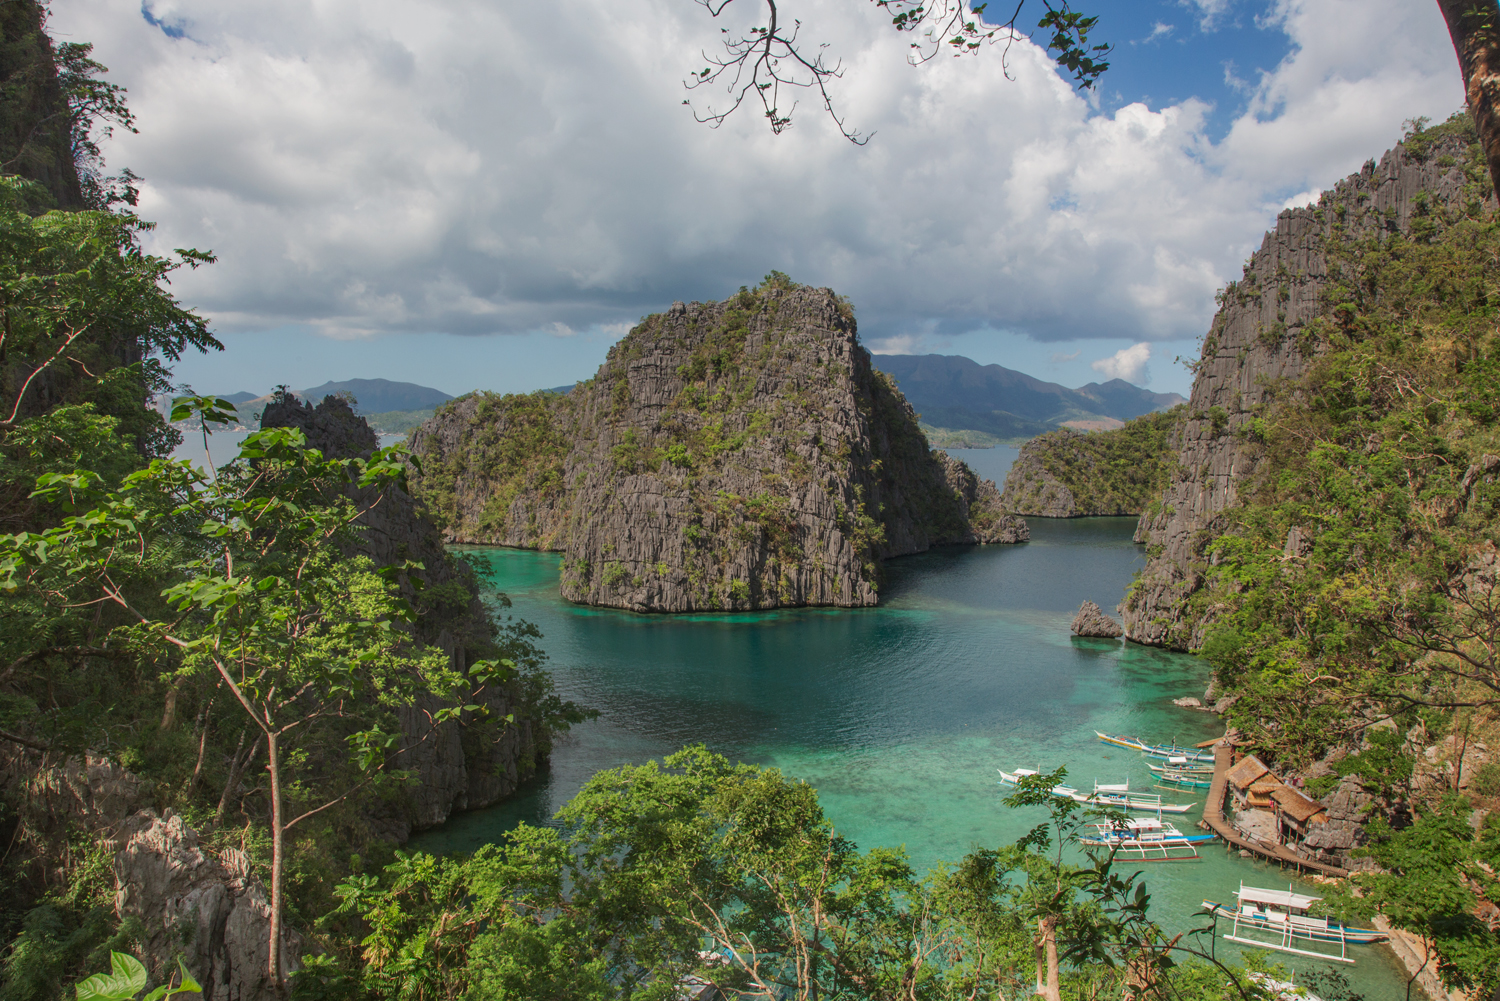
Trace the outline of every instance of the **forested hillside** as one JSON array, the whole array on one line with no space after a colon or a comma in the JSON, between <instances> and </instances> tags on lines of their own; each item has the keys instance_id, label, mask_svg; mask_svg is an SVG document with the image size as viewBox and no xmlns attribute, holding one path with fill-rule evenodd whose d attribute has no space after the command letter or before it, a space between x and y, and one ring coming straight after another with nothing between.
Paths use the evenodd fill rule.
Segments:
<instances>
[{"instance_id":1,"label":"forested hillside","mask_svg":"<svg viewBox=\"0 0 1500 1001\"><path fill-rule=\"evenodd\" d=\"M1021 516L1060 517L1138 515L1159 496L1175 469L1175 455L1169 443L1184 414L1181 405L1170 410L1137 417L1116 429L1083 434L1066 428L1039 436L1026 443L1007 474L1001 505Z\"/></svg>"},{"instance_id":2,"label":"forested hillside","mask_svg":"<svg viewBox=\"0 0 1500 1001\"><path fill-rule=\"evenodd\" d=\"M1500 594L1495 593L1500 505L1500 226L1472 124L1459 114L1442 125L1410 133L1399 149L1323 196L1316 208L1289 214L1239 281L1222 291L1220 314L1206 342L1187 422L1174 440L1181 464L1162 501L1141 519L1152 560L1125 603L1132 637L1198 648L1214 667L1215 698L1231 697L1227 718L1241 745L1303 780L1311 795L1352 795L1361 821L1348 839L1326 849L1345 865L1371 859L1382 868L1355 877L1365 895L1343 900L1348 913L1381 913L1438 948L1440 974L1453 988L1493 990L1500 946L1482 914L1498 896L1493 874L1500 859L1500 767L1486 748L1500 748Z\"/></svg>"},{"instance_id":3,"label":"forested hillside","mask_svg":"<svg viewBox=\"0 0 1500 1001\"><path fill-rule=\"evenodd\" d=\"M414 829L508 795L546 759L550 734L583 714L552 695L533 626L491 618L472 573L445 553L434 527L414 512L400 456L375 450L375 435L336 398L315 411L283 403L237 457L215 452L221 468L206 472L167 459L180 437L146 401L170 390L170 365L186 352L220 350L206 320L175 298L168 285L173 272L214 262L207 252L146 253L129 172L106 178L96 143L106 125L130 126L121 91L107 83L85 44L51 45L38 4L16 1L0 11L0 158L12 172L0 176L0 514L0 835L8 846L0 863L0 995L8 1001L69 999L80 975L110 966L113 949L141 956L152 980L178 979L179 959L212 998L281 997L339 878L388 855ZM179 399L171 416L206 431L238 419L226 400Z\"/></svg>"}]
</instances>

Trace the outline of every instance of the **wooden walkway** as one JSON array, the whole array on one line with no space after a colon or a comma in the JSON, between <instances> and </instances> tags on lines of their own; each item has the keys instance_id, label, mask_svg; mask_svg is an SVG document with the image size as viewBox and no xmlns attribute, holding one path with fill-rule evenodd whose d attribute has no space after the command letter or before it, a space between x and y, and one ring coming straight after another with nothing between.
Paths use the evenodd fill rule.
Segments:
<instances>
[{"instance_id":1,"label":"wooden walkway","mask_svg":"<svg viewBox=\"0 0 1500 1001\"><path fill-rule=\"evenodd\" d=\"M1341 868L1310 860L1296 854L1283 846L1261 841L1251 841L1241 836L1224 818L1223 810L1227 792L1227 774L1232 764L1233 750L1228 744L1220 743L1214 747L1215 765L1212 781L1204 811L1204 824L1231 846L1249 851L1276 862L1296 867L1298 871L1306 870L1332 876L1344 877L1350 874Z\"/></svg>"}]
</instances>

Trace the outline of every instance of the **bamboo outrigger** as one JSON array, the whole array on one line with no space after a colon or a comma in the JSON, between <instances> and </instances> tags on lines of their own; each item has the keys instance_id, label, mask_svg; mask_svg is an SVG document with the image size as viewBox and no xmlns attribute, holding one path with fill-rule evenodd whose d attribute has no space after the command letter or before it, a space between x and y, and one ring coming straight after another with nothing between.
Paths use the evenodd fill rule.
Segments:
<instances>
[{"instance_id":1,"label":"bamboo outrigger","mask_svg":"<svg viewBox=\"0 0 1500 1001\"><path fill-rule=\"evenodd\" d=\"M1063 798L1070 798L1083 805L1158 813L1182 814L1191 810L1195 803L1180 804L1163 802L1160 794L1133 793L1128 791L1128 782L1118 785L1096 784L1093 793L1082 791L1074 787L1060 784L1052 788L1053 795ZM1040 774L1036 769L1017 768L1013 773L998 768L1002 784L1015 785L1023 778Z\"/></svg>"}]
</instances>

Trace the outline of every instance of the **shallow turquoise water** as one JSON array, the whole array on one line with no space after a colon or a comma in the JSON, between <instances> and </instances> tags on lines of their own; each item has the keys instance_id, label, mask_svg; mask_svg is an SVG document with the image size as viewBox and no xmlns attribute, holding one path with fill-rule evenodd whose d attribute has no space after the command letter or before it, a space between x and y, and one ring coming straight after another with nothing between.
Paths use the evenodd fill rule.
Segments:
<instances>
[{"instance_id":1,"label":"shallow turquoise water","mask_svg":"<svg viewBox=\"0 0 1500 1001\"><path fill-rule=\"evenodd\" d=\"M1143 556L1131 540L1133 518L1031 520L1032 541L1024 546L953 547L888 562L883 604L876 609L677 616L643 615L578 607L557 597L558 555L499 549L478 550L490 582L514 601L513 614L538 624L561 693L603 714L559 740L549 772L505 805L464 815L416 839L415 846L437 852L472 850L522 820L542 824L598 769L656 758L696 741L736 759L772 765L812 783L839 832L865 847L904 845L919 869L1015 839L1040 820L1040 813L1004 808L996 768L1067 766L1075 785L1130 780L1133 788L1150 789L1150 773L1137 755L1097 741L1094 729L1192 744L1223 733L1217 718L1171 705L1173 697L1203 693L1207 669L1197 658L1122 643L1070 638L1069 619L1085 598L1113 610ZM1209 846L1202 861L1145 867L1156 919L1173 931L1188 928L1203 897L1229 899L1237 885L1287 886L1287 872ZM1372 1001L1404 997L1404 981L1383 949L1363 948L1351 976ZM1172 790L1168 802L1197 801L1198 807L1175 822L1186 830L1200 819L1202 796ZM1289 966L1307 968L1308 959L1280 957ZM1232 955L1235 947L1220 940L1218 955Z\"/></svg>"}]
</instances>

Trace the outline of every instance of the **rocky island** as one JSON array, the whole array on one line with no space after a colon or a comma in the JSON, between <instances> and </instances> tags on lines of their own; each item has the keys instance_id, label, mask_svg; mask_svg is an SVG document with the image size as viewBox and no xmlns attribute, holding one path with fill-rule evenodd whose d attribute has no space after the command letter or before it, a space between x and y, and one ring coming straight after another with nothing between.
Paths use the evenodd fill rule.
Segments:
<instances>
[{"instance_id":1,"label":"rocky island","mask_svg":"<svg viewBox=\"0 0 1500 1001\"><path fill-rule=\"evenodd\" d=\"M743 610L815 605L853 607L875 605L882 580L881 560L944 544L1015 543L1029 538L1025 522L1005 512L995 484L981 480L961 462L930 448L912 409L859 343L851 306L830 290L807 288L774 273L761 285L718 303L674 303L667 312L647 317L613 348L596 376L567 392L522 395L470 394L442 407L411 439L420 467L413 486L451 542L493 544L563 552L562 594L573 602L643 611Z\"/></svg>"}]
</instances>

